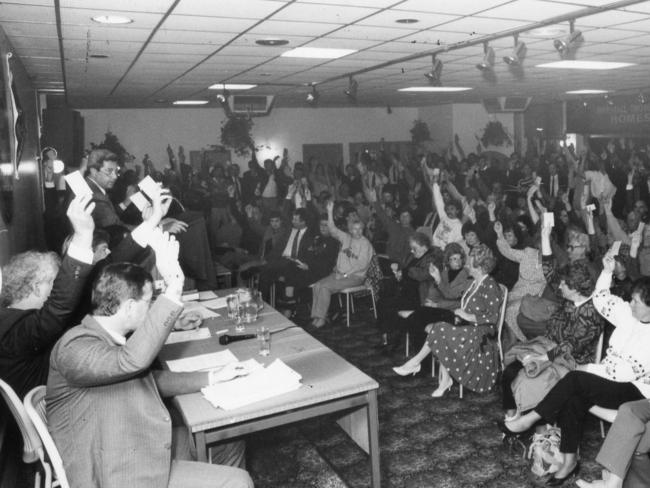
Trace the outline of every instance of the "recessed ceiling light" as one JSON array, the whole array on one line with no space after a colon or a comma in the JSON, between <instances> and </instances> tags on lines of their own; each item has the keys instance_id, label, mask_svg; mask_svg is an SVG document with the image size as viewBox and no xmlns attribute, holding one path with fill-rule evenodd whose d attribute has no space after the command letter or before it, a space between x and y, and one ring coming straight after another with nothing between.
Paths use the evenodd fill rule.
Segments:
<instances>
[{"instance_id":1,"label":"recessed ceiling light","mask_svg":"<svg viewBox=\"0 0 650 488\"><path fill-rule=\"evenodd\" d=\"M554 37L561 36L566 34L566 29L561 27L541 27L543 28L533 29L526 34L533 36L544 37Z\"/></svg>"},{"instance_id":2,"label":"recessed ceiling light","mask_svg":"<svg viewBox=\"0 0 650 488\"><path fill-rule=\"evenodd\" d=\"M564 93L569 94L581 95L588 94L603 94L608 93L608 90L596 89L582 89L578 90L567 91Z\"/></svg>"},{"instance_id":3,"label":"recessed ceiling light","mask_svg":"<svg viewBox=\"0 0 650 488\"><path fill-rule=\"evenodd\" d=\"M204 105L210 103L206 100L177 100L173 102L173 105Z\"/></svg>"},{"instance_id":4,"label":"recessed ceiling light","mask_svg":"<svg viewBox=\"0 0 650 488\"><path fill-rule=\"evenodd\" d=\"M133 22L133 19L124 16L112 15L101 15L99 16L95 16L91 18L92 21L103 24L128 24Z\"/></svg>"},{"instance_id":5,"label":"recessed ceiling light","mask_svg":"<svg viewBox=\"0 0 650 488\"><path fill-rule=\"evenodd\" d=\"M324 48L300 47L285 52L280 55L284 57L313 58L324 59L336 59L357 52L357 50L349 49L334 49Z\"/></svg>"},{"instance_id":6,"label":"recessed ceiling light","mask_svg":"<svg viewBox=\"0 0 650 488\"><path fill-rule=\"evenodd\" d=\"M463 87L441 86L416 86L399 89L397 91L404 92L456 92L472 90L472 87Z\"/></svg>"},{"instance_id":7,"label":"recessed ceiling light","mask_svg":"<svg viewBox=\"0 0 650 488\"><path fill-rule=\"evenodd\" d=\"M593 61L577 60L562 60L538 65L534 67L541 68L574 69L591 70L607 70L623 68L635 65L634 63L614 62Z\"/></svg>"},{"instance_id":8,"label":"recessed ceiling light","mask_svg":"<svg viewBox=\"0 0 650 488\"><path fill-rule=\"evenodd\" d=\"M401 18L403 19L399 19L395 20L396 23L409 24L418 23L419 21L418 19L412 18Z\"/></svg>"},{"instance_id":9,"label":"recessed ceiling light","mask_svg":"<svg viewBox=\"0 0 650 488\"><path fill-rule=\"evenodd\" d=\"M207 88L214 90L246 90L251 89L257 86L256 84L228 84L218 83L210 86Z\"/></svg>"},{"instance_id":10,"label":"recessed ceiling light","mask_svg":"<svg viewBox=\"0 0 650 488\"><path fill-rule=\"evenodd\" d=\"M88 56L94 59L104 59L109 58L109 55L105 54L92 54Z\"/></svg>"},{"instance_id":11,"label":"recessed ceiling light","mask_svg":"<svg viewBox=\"0 0 650 488\"><path fill-rule=\"evenodd\" d=\"M285 45L289 43L289 41L284 39L279 39L273 38L275 39L259 39L254 42L257 44L263 46L280 46Z\"/></svg>"}]
</instances>

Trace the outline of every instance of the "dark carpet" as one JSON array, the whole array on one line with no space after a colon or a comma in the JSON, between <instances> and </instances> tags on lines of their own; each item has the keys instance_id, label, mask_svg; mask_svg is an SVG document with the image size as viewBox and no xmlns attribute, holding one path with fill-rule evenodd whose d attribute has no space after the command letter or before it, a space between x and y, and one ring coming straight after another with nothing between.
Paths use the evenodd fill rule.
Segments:
<instances>
[{"instance_id":1,"label":"dark carpet","mask_svg":"<svg viewBox=\"0 0 650 488\"><path fill-rule=\"evenodd\" d=\"M503 417L500 405L500 396L495 392L481 395L465 390L463 399L459 398L458 384L441 399L433 399L430 395L437 385L429 370L413 377L399 377L391 369L405 361L404 347L391 354L382 353L377 347L380 342L380 334L373 324L372 314L364 309L353 316L351 327L347 328L343 319L319 329L304 327L318 339L379 383L379 405L382 487L399 488L474 488L489 487L508 488L541 486L545 480L539 479L530 473L531 460L522 457L522 447L505 445L494 421ZM320 418L288 427L266 431L250 437L248 443L249 469L257 487L331 487L346 486L357 488L370 486L370 472L368 456L340 429L333 418ZM602 441L596 419L591 416L587 423L581 449L582 478L593 479L600 477L600 467L593 460ZM313 446L324 462L313 459L311 449L305 450L305 446ZM308 317L299 315L295 320L299 325L306 325ZM564 486L576 486L569 482Z\"/></svg>"}]
</instances>

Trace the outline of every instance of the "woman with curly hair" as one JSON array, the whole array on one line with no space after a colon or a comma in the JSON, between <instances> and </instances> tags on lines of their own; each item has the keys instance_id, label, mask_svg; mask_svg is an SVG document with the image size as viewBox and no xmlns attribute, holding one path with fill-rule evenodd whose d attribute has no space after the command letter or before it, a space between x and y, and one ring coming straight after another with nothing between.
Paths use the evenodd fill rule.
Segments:
<instances>
[{"instance_id":1,"label":"woman with curly hair","mask_svg":"<svg viewBox=\"0 0 650 488\"><path fill-rule=\"evenodd\" d=\"M418 353L401 367L394 368L395 372L400 375L415 374L420 370L422 361L431 353L438 359L441 365L438 388L432 393L432 397L441 397L451 388L454 379L467 388L482 393L490 390L496 382L499 360L496 338L496 327L503 296L499 286L490 275L496 264L496 258L490 249L484 244L479 244L472 249L467 265L468 270L474 281L461 297L460 307L448 313L448 317L443 321L432 324L427 327L428 336L426 342Z\"/></svg>"},{"instance_id":2,"label":"woman with curly hair","mask_svg":"<svg viewBox=\"0 0 650 488\"><path fill-rule=\"evenodd\" d=\"M539 392L522 390L539 388L539 382L527 381L528 377L523 369L528 370L536 365L543 365L562 357L565 364L569 354L578 366L594 362L597 344L605 322L595 309L591 297L595 284L585 263L578 262L566 266L559 270L560 280L559 288L564 299L562 305L553 314L547 324L547 329L543 339L538 337L529 342L518 345L506 354L506 361L509 356L519 356L513 350L526 351L531 349L527 346L534 343L547 349L546 354L528 354L508 364L503 373L503 405L508 420L517 414L517 407L513 393L512 384L515 379L522 396L531 401L537 396L541 399L546 391ZM547 391L554 385L546 382ZM535 405L528 405L529 409Z\"/></svg>"}]
</instances>

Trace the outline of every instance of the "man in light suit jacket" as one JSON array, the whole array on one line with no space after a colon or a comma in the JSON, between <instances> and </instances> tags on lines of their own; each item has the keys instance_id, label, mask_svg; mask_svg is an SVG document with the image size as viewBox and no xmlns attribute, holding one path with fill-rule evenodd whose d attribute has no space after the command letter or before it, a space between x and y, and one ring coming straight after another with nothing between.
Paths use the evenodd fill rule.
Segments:
<instances>
[{"instance_id":1,"label":"man in light suit jacket","mask_svg":"<svg viewBox=\"0 0 650 488\"><path fill-rule=\"evenodd\" d=\"M150 308L153 292L152 277L141 267L126 263L111 264L103 270L93 286L93 314L86 317L81 324L64 335L52 351L46 400L49 428L61 455L70 485L75 488L149 488L154 487L245 488L254 486L246 471L236 468L172 459L172 421L161 397L196 392L203 386L234 377L234 369L191 373L173 373L166 371L152 371L150 367L183 309L180 299L184 277L178 262L178 242L158 230L152 233L149 244L154 250L158 269L166 284L166 289Z\"/></svg>"}]
</instances>

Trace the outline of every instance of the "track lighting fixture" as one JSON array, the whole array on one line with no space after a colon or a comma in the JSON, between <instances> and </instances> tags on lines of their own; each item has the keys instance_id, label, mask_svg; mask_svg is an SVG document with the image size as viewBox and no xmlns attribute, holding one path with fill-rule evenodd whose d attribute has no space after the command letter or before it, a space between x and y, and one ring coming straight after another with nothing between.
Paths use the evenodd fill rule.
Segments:
<instances>
[{"instance_id":1,"label":"track lighting fixture","mask_svg":"<svg viewBox=\"0 0 650 488\"><path fill-rule=\"evenodd\" d=\"M220 93L216 95L216 98L217 102L223 106L226 106L229 95L229 91L225 89Z\"/></svg>"},{"instance_id":2,"label":"track lighting fixture","mask_svg":"<svg viewBox=\"0 0 650 488\"><path fill-rule=\"evenodd\" d=\"M581 45L584 40L581 31L574 28L575 21L571 20L570 23L570 33L563 39L554 39L553 44L562 59L570 59L574 55L576 50Z\"/></svg>"},{"instance_id":3,"label":"track lighting fixture","mask_svg":"<svg viewBox=\"0 0 650 488\"><path fill-rule=\"evenodd\" d=\"M519 66L521 65L526 54L527 49L525 43L518 40L518 36L516 34L514 37L514 46L511 55L503 57L503 61L509 65L514 66Z\"/></svg>"},{"instance_id":4,"label":"track lighting fixture","mask_svg":"<svg viewBox=\"0 0 650 488\"><path fill-rule=\"evenodd\" d=\"M429 81L433 86L442 86L441 80L441 76L443 68L443 63L433 55L432 58L432 70L424 75Z\"/></svg>"},{"instance_id":5,"label":"track lighting fixture","mask_svg":"<svg viewBox=\"0 0 650 488\"><path fill-rule=\"evenodd\" d=\"M311 106L316 106L319 98L319 94L316 89L316 86L312 84L311 87L312 88L310 93L308 94L306 98L306 102Z\"/></svg>"},{"instance_id":6,"label":"track lighting fixture","mask_svg":"<svg viewBox=\"0 0 650 488\"><path fill-rule=\"evenodd\" d=\"M493 48L489 46L487 42L484 45L484 56L482 61L475 66L481 71L485 71L492 70L494 65L495 59L495 53Z\"/></svg>"},{"instance_id":7,"label":"track lighting fixture","mask_svg":"<svg viewBox=\"0 0 650 488\"><path fill-rule=\"evenodd\" d=\"M347 89L343 91L347 97L351 102L355 103L357 102L357 98L358 82L352 77L354 76L350 76L349 79L349 85Z\"/></svg>"}]
</instances>

